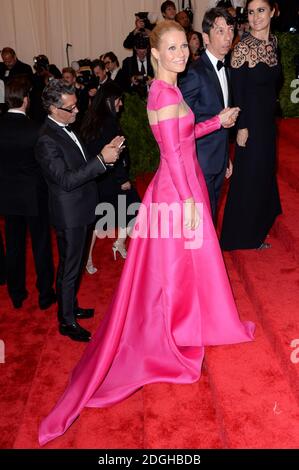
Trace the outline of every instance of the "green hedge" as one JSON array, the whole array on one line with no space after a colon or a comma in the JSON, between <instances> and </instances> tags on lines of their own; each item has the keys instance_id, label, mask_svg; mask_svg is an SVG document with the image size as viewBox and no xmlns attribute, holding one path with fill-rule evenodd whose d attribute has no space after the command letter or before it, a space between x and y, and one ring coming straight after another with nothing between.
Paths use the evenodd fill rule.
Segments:
<instances>
[{"instance_id":1,"label":"green hedge","mask_svg":"<svg viewBox=\"0 0 299 470\"><path fill-rule=\"evenodd\" d=\"M294 90L294 88L291 88L291 82L296 78L295 73L295 69L294 58L295 54L299 54L299 34L285 33L276 33L278 40L279 47L280 51L284 82L280 94L280 104L282 111L283 117L299 117L299 104L293 103L291 101L291 94Z\"/></svg>"},{"instance_id":2,"label":"green hedge","mask_svg":"<svg viewBox=\"0 0 299 470\"><path fill-rule=\"evenodd\" d=\"M135 178L137 174L146 173L155 171L159 163L159 150L148 123L145 100L142 100L137 94L125 94L124 109L121 119L121 126L127 139L131 160L131 166L130 171L131 177Z\"/></svg>"},{"instance_id":3,"label":"green hedge","mask_svg":"<svg viewBox=\"0 0 299 470\"><path fill-rule=\"evenodd\" d=\"M137 95L126 94L124 111L122 114L121 122L122 128L127 139L131 157L131 175L134 179L137 174L147 173L155 171L159 163L159 153L157 145L148 124L146 109L146 102ZM299 53L299 35L287 33L277 33L280 48L284 79L284 83L280 95L280 103L283 117L299 117L299 105L291 102L290 95L294 89L290 86L295 77L294 55Z\"/></svg>"}]
</instances>

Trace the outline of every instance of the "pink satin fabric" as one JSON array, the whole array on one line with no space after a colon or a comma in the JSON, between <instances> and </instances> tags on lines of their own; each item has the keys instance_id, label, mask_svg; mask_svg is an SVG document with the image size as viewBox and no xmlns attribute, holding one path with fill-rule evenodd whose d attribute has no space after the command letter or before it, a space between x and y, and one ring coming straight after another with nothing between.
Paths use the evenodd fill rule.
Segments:
<instances>
[{"instance_id":1,"label":"pink satin fabric","mask_svg":"<svg viewBox=\"0 0 299 470\"><path fill-rule=\"evenodd\" d=\"M191 196L203 206L203 243L199 249L186 249L184 237L133 238L130 242L128 254L119 284L106 315L71 375L69 383L63 395L47 417L42 421L39 432L39 441L42 445L64 433L85 407L106 407L123 400L145 384L163 382L183 384L197 381L200 376L205 345L215 345L245 342L253 339L254 323L240 321L236 308L210 213L209 201L205 182L196 157L195 143L194 116L190 110L187 116L177 119L169 119L151 127L160 148L161 162L158 170L150 184L143 200L146 210L139 213L135 228L135 235L142 226L150 228L149 209L152 202L181 203L183 199ZM147 107L153 111L170 104L178 104L182 99L179 89L159 80L155 80L151 87ZM196 128L196 135L212 132L221 126L217 116L206 123L200 123ZM160 217L158 225L164 220Z\"/></svg>"}]
</instances>

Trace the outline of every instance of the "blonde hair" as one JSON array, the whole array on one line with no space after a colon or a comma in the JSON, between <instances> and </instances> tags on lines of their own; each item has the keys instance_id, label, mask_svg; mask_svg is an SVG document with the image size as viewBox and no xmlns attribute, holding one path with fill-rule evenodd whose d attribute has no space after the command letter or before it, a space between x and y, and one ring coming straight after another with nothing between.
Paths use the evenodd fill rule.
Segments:
<instances>
[{"instance_id":1,"label":"blonde hair","mask_svg":"<svg viewBox=\"0 0 299 470\"><path fill-rule=\"evenodd\" d=\"M183 27L178 23L174 21L170 20L166 20L159 22L151 32L150 35L150 44L151 48L159 49L160 43L163 35L168 32L174 30L179 31L185 33L185 31ZM151 63L153 67L155 74L156 76L157 74L158 66L158 62L156 58L154 57L152 53L151 54Z\"/></svg>"}]
</instances>

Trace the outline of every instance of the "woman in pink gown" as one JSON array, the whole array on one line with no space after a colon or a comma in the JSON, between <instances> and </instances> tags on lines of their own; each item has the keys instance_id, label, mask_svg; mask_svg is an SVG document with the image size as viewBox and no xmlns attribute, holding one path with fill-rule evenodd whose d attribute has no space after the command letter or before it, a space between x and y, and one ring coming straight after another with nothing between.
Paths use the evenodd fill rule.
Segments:
<instances>
[{"instance_id":1,"label":"woman in pink gown","mask_svg":"<svg viewBox=\"0 0 299 470\"><path fill-rule=\"evenodd\" d=\"M126 261L120 281L108 310L101 324L72 373L69 383L63 395L47 417L42 421L39 432L39 441L42 445L64 433L85 407L104 407L112 405L124 399L146 384L160 382L183 384L196 382L200 376L205 346L245 342L253 340L254 324L250 322L241 322L237 312L210 213L209 199L204 179L196 158L195 138L217 130L222 125L229 127L234 124L239 109L227 109L208 121L194 125L194 115L184 102L176 83L178 73L184 70L189 55L188 46L183 28L175 22L163 21L153 31L151 36L152 58L156 71L156 78L151 87L148 99L148 114L152 130L160 148L161 160L160 165L146 192L133 232ZM176 208L170 217L164 211L171 205ZM165 235L165 220L169 233Z\"/></svg>"}]
</instances>

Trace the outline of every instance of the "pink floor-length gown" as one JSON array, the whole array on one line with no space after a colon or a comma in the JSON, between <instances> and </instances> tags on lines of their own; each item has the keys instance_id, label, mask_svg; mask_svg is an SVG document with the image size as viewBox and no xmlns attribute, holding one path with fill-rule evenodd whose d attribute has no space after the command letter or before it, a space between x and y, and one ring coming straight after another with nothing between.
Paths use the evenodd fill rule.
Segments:
<instances>
[{"instance_id":1,"label":"pink floor-length gown","mask_svg":"<svg viewBox=\"0 0 299 470\"><path fill-rule=\"evenodd\" d=\"M161 159L160 165L144 196L143 203L147 210L139 212L135 228L135 235L141 226L149 228L150 222L148 217L150 204L154 202L177 203L181 206L183 200L192 195L196 202L202 203L203 215L201 226L203 232L202 247L187 250L184 237L133 238L130 242L128 254L119 283L107 312L98 329L72 373L66 390L48 416L42 421L39 432L39 441L42 445L64 433L85 407L105 407L123 400L145 384L160 382L168 382L181 384L196 382L200 376L205 345L231 344L253 340L254 323L240 321L236 308L210 213L210 209L206 185L196 157L195 138L220 128L220 119L216 117L194 127L194 114L189 110L187 115L177 119L168 119L151 127L160 149ZM154 110L182 102L182 96L178 88L160 80L155 80L151 87L148 100L148 109Z\"/></svg>"}]
</instances>

